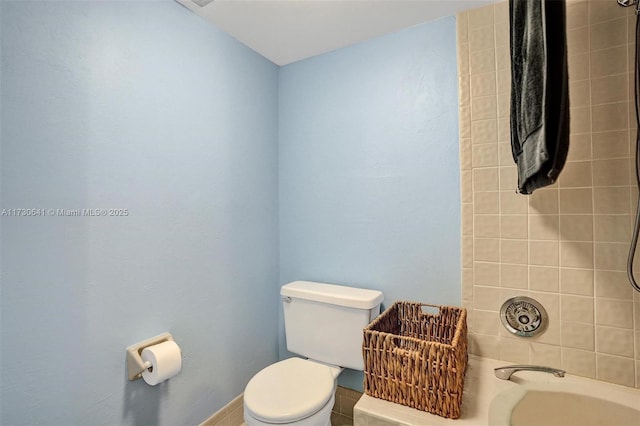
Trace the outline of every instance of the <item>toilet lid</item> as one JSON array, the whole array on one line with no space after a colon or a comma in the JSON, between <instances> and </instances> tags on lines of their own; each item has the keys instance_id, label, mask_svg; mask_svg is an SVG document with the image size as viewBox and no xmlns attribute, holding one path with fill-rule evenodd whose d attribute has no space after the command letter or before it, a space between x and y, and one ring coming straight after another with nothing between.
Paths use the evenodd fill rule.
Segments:
<instances>
[{"instance_id":1,"label":"toilet lid","mask_svg":"<svg viewBox=\"0 0 640 426\"><path fill-rule=\"evenodd\" d=\"M284 423L293 422L310 416L320 410L331 399L335 382L330 367L298 358L289 358L266 367L254 376L247 385L244 394L244 400L245 408L257 419L272 423Z\"/></svg>"}]
</instances>

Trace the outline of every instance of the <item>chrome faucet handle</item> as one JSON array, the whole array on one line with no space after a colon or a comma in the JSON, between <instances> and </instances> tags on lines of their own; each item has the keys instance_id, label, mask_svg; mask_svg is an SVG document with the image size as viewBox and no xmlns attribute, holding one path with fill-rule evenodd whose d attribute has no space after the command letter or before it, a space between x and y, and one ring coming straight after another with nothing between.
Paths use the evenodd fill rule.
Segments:
<instances>
[{"instance_id":1,"label":"chrome faucet handle","mask_svg":"<svg viewBox=\"0 0 640 426\"><path fill-rule=\"evenodd\" d=\"M503 380L509 380L512 374L519 371L536 371L550 373L557 377L564 377L566 372L566 371L550 367L530 365L511 365L507 366L496 368L494 370L496 377Z\"/></svg>"}]
</instances>

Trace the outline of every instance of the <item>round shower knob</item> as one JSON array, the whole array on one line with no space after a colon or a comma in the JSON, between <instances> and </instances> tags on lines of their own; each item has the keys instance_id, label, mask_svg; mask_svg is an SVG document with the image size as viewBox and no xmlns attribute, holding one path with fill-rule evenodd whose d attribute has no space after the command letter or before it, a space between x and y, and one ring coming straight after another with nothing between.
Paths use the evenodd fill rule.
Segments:
<instances>
[{"instance_id":1,"label":"round shower knob","mask_svg":"<svg viewBox=\"0 0 640 426\"><path fill-rule=\"evenodd\" d=\"M548 316L543 306L534 299L523 296L519 296L508 299L502 306L500 312L500 317L503 324L508 331L522 337L529 337L534 336L542 332L546 329L548 322Z\"/></svg>"}]
</instances>

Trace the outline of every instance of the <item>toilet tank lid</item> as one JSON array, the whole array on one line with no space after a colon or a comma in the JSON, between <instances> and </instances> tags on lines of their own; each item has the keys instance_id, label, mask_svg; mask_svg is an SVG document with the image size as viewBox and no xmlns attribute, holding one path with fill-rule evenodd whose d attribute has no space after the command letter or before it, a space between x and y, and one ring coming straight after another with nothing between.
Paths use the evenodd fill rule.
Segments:
<instances>
[{"instance_id":1,"label":"toilet tank lid","mask_svg":"<svg viewBox=\"0 0 640 426\"><path fill-rule=\"evenodd\" d=\"M381 291L322 283L306 281L295 281L281 287L280 295L301 299L327 303L348 307L363 309L371 309L380 304L383 300L383 295Z\"/></svg>"}]
</instances>

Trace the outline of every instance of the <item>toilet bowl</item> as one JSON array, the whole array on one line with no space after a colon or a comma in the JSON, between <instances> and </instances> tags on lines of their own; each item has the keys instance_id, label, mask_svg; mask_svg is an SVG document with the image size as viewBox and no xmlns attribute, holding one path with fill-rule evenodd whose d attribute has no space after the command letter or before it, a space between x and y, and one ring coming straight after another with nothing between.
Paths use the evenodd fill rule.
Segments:
<instances>
[{"instance_id":1,"label":"toilet bowl","mask_svg":"<svg viewBox=\"0 0 640 426\"><path fill-rule=\"evenodd\" d=\"M383 297L380 291L304 281L297 281L281 287L287 348L291 352L303 356L285 359L266 367L255 375L246 386L244 394L244 420L248 426L290 425L297 426L331 426L330 417L334 402L338 376L344 368L363 370L364 366L362 355L362 331L379 313Z\"/></svg>"},{"instance_id":2,"label":"toilet bowl","mask_svg":"<svg viewBox=\"0 0 640 426\"><path fill-rule=\"evenodd\" d=\"M290 358L271 365L262 370L253 377L246 387L244 394L244 418L248 426L259 426L281 424L300 426L330 426L330 416L334 404L337 379L342 369L299 358Z\"/></svg>"}]
</instances>

